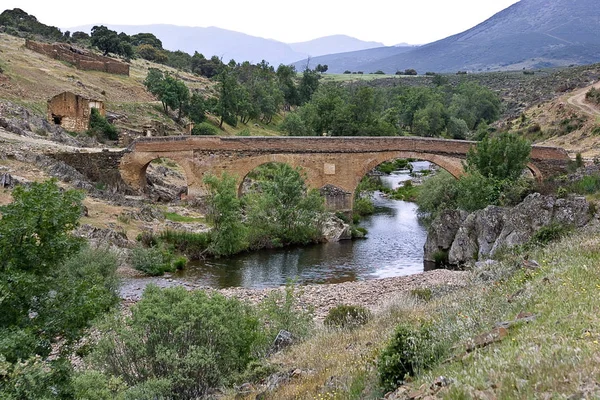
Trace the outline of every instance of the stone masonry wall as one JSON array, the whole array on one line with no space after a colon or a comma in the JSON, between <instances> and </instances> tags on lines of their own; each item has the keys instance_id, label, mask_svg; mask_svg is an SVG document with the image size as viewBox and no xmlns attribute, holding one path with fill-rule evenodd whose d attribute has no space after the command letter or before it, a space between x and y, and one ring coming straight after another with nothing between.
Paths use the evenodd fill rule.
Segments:
<instances>
[{"instance_id":1,"label":"stone masonry wall","mask_svg":"<svg viewBox=\"0 0 600 400\"><path fill-rule=\"evenodd\" d=\"M102 151L94 153L56 153L49 156L66 164L76 169L93 183L103 183L107 188L127 194L132 194L133 192L123 180L120 173L119 168L120 163L125 151L117 152Z\"/></svg>"},{"instance_id":2,"label":"stone masonry wall","mask_svg":"<svg viewBox=\"0 0 600 400\"><path fill-rule=\"evenodd\" d=\"M59 43L51 44L36 42L30 40L26 40L26 48L54 59L71 63L81 70L92 70L105 72L113 74L124 75L129 75L129 65L125 63L106 57L87 52L68 45Z\"/></svg>"}]
</instances>

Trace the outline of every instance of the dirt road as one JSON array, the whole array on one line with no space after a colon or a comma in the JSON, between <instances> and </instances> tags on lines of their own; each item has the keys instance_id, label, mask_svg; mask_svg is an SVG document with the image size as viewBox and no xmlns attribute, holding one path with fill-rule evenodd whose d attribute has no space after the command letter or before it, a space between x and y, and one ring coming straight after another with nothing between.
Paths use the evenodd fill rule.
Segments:
<instances>
[{"instance_id":1,"label":"dirt road","mask_svg":"<svg viewBox=\"0 0 600 400\"><path fill-rule=\"evenodd\" d=\"M581 111L587 114L595 117L600 116L600 108L591 104L585 100L586 93L592 88L600 89L600 82L595 83L595 84L579 90L574 93L567 101L571 105L577 108Z\"/></svg>"}]
</instances>

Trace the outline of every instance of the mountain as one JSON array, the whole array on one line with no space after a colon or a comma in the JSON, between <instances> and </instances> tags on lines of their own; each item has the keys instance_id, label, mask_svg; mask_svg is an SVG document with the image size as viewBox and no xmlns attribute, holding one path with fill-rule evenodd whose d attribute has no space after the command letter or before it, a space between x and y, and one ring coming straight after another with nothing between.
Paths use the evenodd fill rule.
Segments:
<instances>
[{"instance_id":1,"label":"mountain","mask_svg":"<svg viewBox=\"0 0 600 400\"><path fill-rule=\"evenodd\" d=\"M414 50L413 46L391 46L387 47L381 47L357 51L325 55L299 61L293 64L298 71L304 70L309 60L309 67L313 68L319 64L328 65L328 73L342 73L346 71L356 72L361 71L367 73L376 71L377 69L372 70L370 69L365 70L363 66L397 55Z\"/></svg>"},{"instance_id":2,"label":"mountain","mask_svg":"<svg viewBox=\"0 0 600 400\"><path fill-rule=\"evenodd\" d=\"M375 42L367 42L345 35L333 35L315 39L310 41L295 43L291 43L290 46L296 52L301 53L307 56L314 57L336 53L340 53L383 47L383 43Z\"/></svg>"},{"instance_id":3,"label":"mountain","mask_svg":"<svg viewBox=\"0 0 600 400\"><path fill-rule=\"evenodd\" d=\"M295 52L290 46L284 43L215 27L188 27L162 24L146 25L127 25L97 24L95 25L104 25L113 30L131 35L143 32L152 33L162 41L164 48L173 51L180 50L193 55L196 50L209 58L214 55L221 57L226 63L233 58L237 62L248 61L255 63L265 60L276 66L282 63L287 64L305 57L304 54ZM89 33L93 25L87 25L68 29L72 32L78 30Z\"/></svg>"},{"instance_id":4,"label":"mountain","mask_svg":"<svg viewBox=\"0 0 600 400\"><path fill-rule=\"evenodd\" d=\"M596 0L522 0L469 30L436 42L415 48L410 51L391 54L376 48L360 54L361 58L350 68L346 58L332 59L328 62L329 70L338 72L344 69L361 70L366 73L381 70L388 73L413 68L422 73L429 71L438 72L512 70L527 68L536 68L577 64L590 64L600 61L600 8ZM316 58L310 61L323 64L320 59Z\"/></svg>"},{"instance_id":5,"label":"mountain","mask_svg":"<svg viewBox=\"0 0 600 400\"><path fill-rule=\"evenodd\" d=\"M289 64L316 54L320 55L324 52L338 52L369 48L382 45L375 42L365 42L348 36L340 35L330 36L300 43L288 44L274 40L266 39L215 27L189 27L157 24L151 25L128 25L94 24L98 25L104 25L113 30L131 35L143 32L152 33L162 41L164 48L172 51L181 50L191 54L197 51L208 57L215 55L221 57L225 63L234 58L237 62L248 61L255 63L265 60L272 65ZM70 28L70 32L79 31L90 32L93 25L86 25Z\"/></svg>"}]
</instances>

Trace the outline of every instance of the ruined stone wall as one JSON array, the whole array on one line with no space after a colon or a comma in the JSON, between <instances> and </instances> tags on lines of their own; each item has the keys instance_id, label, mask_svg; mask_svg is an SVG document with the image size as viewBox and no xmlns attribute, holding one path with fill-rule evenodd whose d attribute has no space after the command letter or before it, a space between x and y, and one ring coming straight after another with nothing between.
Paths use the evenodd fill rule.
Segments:
<instances>
[{"instance_id":1,"label":"ruined stone wall","mask_svg":"<svg viewBox=\"0 0 600 400\"><path fill-rule=\"evenodd\" d=\"M61 161L75 169L87 178L93 183L102 183L109 189L121 192L127 194L132 194L133 192L129 186L123 180L119 170L119 166L122 158L125 153L124 151L116 152L103 151L94 153L56 153L49 156L57 160Z\"/></svg>"},{"instance_id":2,"label":"ruined stone wall","mask_svg":"<svg viewBox=\"0 0 600 400\"><path fill-rule=\"evenodd\" d=\"M101 115L105 116L105 111L104 104L101 102L87 99L69 92L64 92L48 101L47 113L48 121L52 123L57 123L56 119L60 120L60 124L64 129L75 132L82 132L88 129L91 112L92 107L97 109Z\"/></svg>"},{"instance_id":3,"label":"ruined stone wall","mask_svg":"<svg viewBox=\"0 0 600 400\"><path fill-rule=\"evenodd\" d=\"M54 44L48 44L26 40L26 48L36 52L58 60L68 62L74 65L79 69L84 70L92 70L128 76L130 68L128 64L106 57L87 52L73 47L67 44L56 43Z\"/></svg>"}]
</instances>

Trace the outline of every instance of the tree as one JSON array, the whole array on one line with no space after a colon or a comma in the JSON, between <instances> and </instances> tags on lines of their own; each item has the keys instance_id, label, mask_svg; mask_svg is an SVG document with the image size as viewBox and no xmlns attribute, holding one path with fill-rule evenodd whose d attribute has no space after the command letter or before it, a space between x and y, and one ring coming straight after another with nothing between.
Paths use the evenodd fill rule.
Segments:
<instances>
[{"instance_id":1,"label":"tree","mask_svg":"<svg viewBox=\"0 0 600 400\"><path fill-rule=\"evenodd\" d=\"M209 190L208 204L209 208L207 215L208 220L213 224L213 229L211 232L211 243L209 249L211 253L217 256L228 256L239 252L246 248L246 230L242 222L241 205L237 195L236 179L224 173L220 179L213 175L206 176L203 181Z\"/></svg>"},{"instance_id":2,"label":"tree","mask_svg":"<svg viewBox=\"0 0 600 400\"><path fill-rule=\"evenodd\" d=\"M513 134L506 133L496 137L486 137L475 146L470 148L467 156L466 167L469 172L478 171L482 176L499 180L513 180L518 178L522 173L528 162L531 150L531 146L528 141Z\"/></svg>"},{"instance_id":3,"label":"tree","mask_svg":"<svg viewBox=\"0 0 600 400\"><path fill-rule=\"evenodd\" d=\"M325 65L318 64L316 68L315 67L315 71L321 73L325 73L328 69L328 65L325 64Z\"/></svg>"},{"instance_id":4,"label":"tree","mask_svg":"<svg viewBox=\"0 0 600 400\"><path fill-rule=\"evenodd\" d=\"M81 252L82 240L71 235L81 215L83 194L77 191L69 190L64 191L53 180L42 183L33 183L27 187L19 186L13 190L13 202L0 208L0 339L0 392L11 398L66 398L71 368L66 356L70 345L79 339L92 320L108 310L118 302L116 270L116 257L108 251L85 249ZM58 356L52 360L46 359L53 349L58 350Z\"/></svg>"},{"instance_id":5,"label":"tree","mask_svg":"<svg viewBox=\"0 0 600 400\"><path fill-rule=\"evenodd\" d=\"M189 103L188 111L187 113L192 121L197 124L204 122L206 119L205 111L206 113L206 105L203 97L198 93L194 92L191 97Z\"/></svg>"},{"instance_id":6,"label":"tree","mask_svg":"<svg viewBox=\"0 0 600 400\"><path fill-rule=\"evenodd\" d=\"M224 121L234 126L237 124L236 112L238 108L239 92L239 85L237 79L233 70L228 67L224 67L221 72L217 75L216 79L218 83L218 88L219 96L216 105L215 113L220 117L219 127L222 128Z\"/></svg>"},{"instance_id":7,"label":"tree","mask_svg":"<svg viewBox=\"0 0 600 400\"><path fill-rule=\"evenodd\" d=\"M306 68L303 73L298 89L299 99L299 103L302 104L306 103L311 100L313 94L319 86L319 74L315 71Z\"/></svg>"},{"instance_id":8,"label":"tree","mask_svg":"<svg viewBox=\"0 0 600 400\"><path fill-rule=\"evenodd\" d=\"M189 103L190 95L189 90L183 81L176 78L157 69L151 68L148 73L144 83L147 89L153 94L158 97L162 104L164 112L168 115L170 107L171 110L178 110L177 120L179 121L189 108Z\"/></svg>"},{"instance_id":9,"label":"tree","mask_svg":"<svg viewBox=\"0 0 600 400\"><path fill-rule=\"evenodd\" d=\"M110 52L116 54L121 54L122 51L121 46L121 40L118 35L117 32L109 29L105 26L101 25L102 26L94 26L91 31L91 44L104 52L104 56L108 56Z\"/></svg>"},{"instance_id":10,"label":"tree","mask_svg":"<svg viewBox=\"0 0 600 400\"><path fill-rule=\"evenodd\" d=\"M278 247L293 244L305 244L317 241L321 235L321 225L324 208L324 203L323 199L316 190L308 191L304 183L303 176L299 168L293 168L286 164L267 164L260 172L256 178L258 182L255 191L248 195L247 202L248 206L247 213L250 245L255 248L270 247Z\"/></svg>"},{"instance_id":11,"label":"tree","mask_svg":"<svg viewBox=\"0 0 600 400\"><path fill-rule=\"evenodd\" d=\"M131 43L133 46L148 45L153 47L157 49L163 49L161 40L157 38L154 34L150 33L139 33L131 36Z\"/></svg>"}]
</instances>

